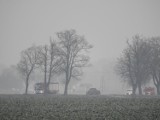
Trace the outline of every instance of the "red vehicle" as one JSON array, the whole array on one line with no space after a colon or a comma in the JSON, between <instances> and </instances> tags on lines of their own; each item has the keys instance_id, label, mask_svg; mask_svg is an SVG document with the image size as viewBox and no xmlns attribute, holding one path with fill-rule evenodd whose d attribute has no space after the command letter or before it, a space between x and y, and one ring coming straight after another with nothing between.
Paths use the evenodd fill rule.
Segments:
<instances>
[{"instance_id":1,"label":"red vehicle","mask_svg":"<svg viewBox=\"0 0 160 120\"><path fill-rule=\"evenodd\" d=\"M155 95L155 88L153 87L145 87L144 90L145 95Z\"/></svg>"}]
</instances>

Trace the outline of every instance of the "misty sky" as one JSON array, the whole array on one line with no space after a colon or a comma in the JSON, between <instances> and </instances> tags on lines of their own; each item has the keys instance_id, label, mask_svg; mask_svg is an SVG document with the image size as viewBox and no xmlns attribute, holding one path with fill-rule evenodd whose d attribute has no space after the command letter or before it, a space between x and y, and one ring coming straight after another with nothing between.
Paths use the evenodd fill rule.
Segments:
<instances>
[{"instance_id":1,"label":"misty sky","mask_svg":"<svg viewBox=\"0 0 160 120\"><path fill-rule=\"evenodd\" d=\"M90 51L91 61L97 61L101 59L107 59L111 60L118 57L125 46L125 42L127 38L130 38L134 35L138 33L143 35L147 37L152 36L160 36L160 1L158 0L97 0L32 0L0 0L0 64L6 65L17 64L20 58L20 52L34 44L38 45L45 44L49 42L49 37L54 35L55 32L57 32L68 29L76 29L78 34L84 35L87 40L95 47Z\"/></svg>"}]
</instances>

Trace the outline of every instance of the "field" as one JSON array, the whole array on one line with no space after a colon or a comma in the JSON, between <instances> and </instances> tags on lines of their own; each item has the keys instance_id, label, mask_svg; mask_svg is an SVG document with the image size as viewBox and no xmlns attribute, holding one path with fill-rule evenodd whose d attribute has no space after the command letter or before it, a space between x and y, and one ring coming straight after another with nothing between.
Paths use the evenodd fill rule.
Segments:
<instances>
[{"instance_id":1,"label":"field","mask_svg":"<svg viewBox=\"0 0 160 120\"><path fill-rule=\"evenodd\" d=\"M46 95L0 95L0 120L160 120L160 98L156 97L153 98L149 97L138 97L134 98L128 97L102 96L80 96L72 95L66 96L58 95L60 96Z\"/></svg>"}]
</instances>

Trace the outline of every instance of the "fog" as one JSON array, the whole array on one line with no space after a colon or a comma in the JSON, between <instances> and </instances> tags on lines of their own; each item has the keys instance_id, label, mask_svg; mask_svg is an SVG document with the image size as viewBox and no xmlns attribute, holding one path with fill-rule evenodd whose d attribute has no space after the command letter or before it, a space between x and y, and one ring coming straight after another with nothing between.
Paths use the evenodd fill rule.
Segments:
<instances>
[{"instance_id":1,"label":"fog","mask_svg":"<svg viewBox=\"0 0 160 120\"><path fill-rule=\"evenodd\" d=\"M1 0L0 3L0 68L0 93L11 93L16 92L17 88L22 94L24 91L24 82L15 72L13 66L16 66L20 59L20 52L25 49L33 45L39 45L48 44L50 36L54 36L56 32L57 32L69 29L75 29L79 35L83 35L89 43L93 45L93 48L89 51L90 61L90 66L84 69L84 73L81 80L71 83L71 90L78 85L86 83L102 91L102 94L125 94L125 92L129 87L123 83L121 79L115 74L114 68L117 59L121 54L126 45L126 40L129 39L137 33L146 37L159 36L160 34L160 13L159 15L160 7L160 1L140 0L142 1L136 0L132 1L124 0L120 1L102 0L98 1L94 0L84 0L86 1L78 0L69 0L65 1L53 0L33 0L35 1L29 0L25 1L19 0ZM33 76L36 81L31 81L30 88L32 91L34 83L40 79ZM79 93L85 93L85 90ZM73 93L72 91L69 92Z\"/></svg>"}]
</instances>

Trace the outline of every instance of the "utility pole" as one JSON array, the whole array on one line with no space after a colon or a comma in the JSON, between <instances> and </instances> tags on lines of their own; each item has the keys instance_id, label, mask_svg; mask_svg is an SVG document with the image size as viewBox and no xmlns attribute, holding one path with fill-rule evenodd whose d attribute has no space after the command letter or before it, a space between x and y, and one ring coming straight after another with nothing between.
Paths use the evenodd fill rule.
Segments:
<instances>
[{"instance_id":1,"label":"utility pole","mask_svg":"<svg viewBox=\"0 0 160 120\"><path fill-rule=\"evenodd\" d=\"M101 79L100 87L101 91L102 94L104 91L104 76L102 76Z\"/></svg>"}]
</instances>

